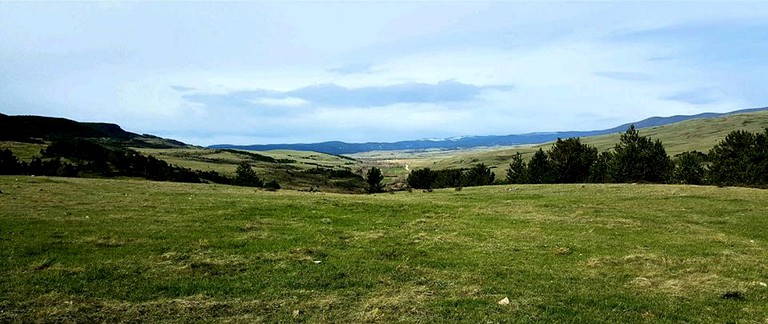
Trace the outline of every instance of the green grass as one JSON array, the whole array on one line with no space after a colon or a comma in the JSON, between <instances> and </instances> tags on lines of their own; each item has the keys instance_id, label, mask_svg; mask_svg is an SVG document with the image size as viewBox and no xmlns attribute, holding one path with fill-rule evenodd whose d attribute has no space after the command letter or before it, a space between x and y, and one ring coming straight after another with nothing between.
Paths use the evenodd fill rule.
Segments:
<instances>
[{"instance_id":1,"label":"green grass","mask_svg":"<svg viewBox=\"0 0 768 324\"><path fill-rule=\"evenodd\" d=\"M338 182L348 181L350 179L335 180L316 175L301 173L302 171L319 167L330 169L336 169L347 168L362 175L364 166L360 161L349 158L314 152L286 150L277 150L262 152L255 152L244 151L240 154L229 151L201 148L158 149L143 148L134 148L138 151L147 155L152 155L171 164L196 170L215 171L228 176L234 176L238 164L247 160L260 178L267 181L276 180L285 188L296 189L307 189L311 187L317 187L324 191L339 192L363 192L363 188L349 189L337 185ZM248 156L249 153L262 155L285 162L278 163L255 160Z\"/></svg>"},{"instance_id":2,"label":"green grass","mask_svg":"<svg viewBox=\"0 0 768 324\"><path fill-rule=\"evenodd\" d=\"M647 185L533 185L499 186L374 195L313 194L293 191L270 192L220 185L195 185L144 181L2 176L0 186L0 321L45 322L191 321L268 322L634 322L763 323L768 320L768 191L744 188ZM506 296L509 305L496 304Z\"/></svg>"},{"instance_id":3,"label":"green grass","mask_svg":"<svg viewBox=\"0 0 768 324\"><path fill-rule=\"evenodd\" d=\"M4 141L0 141L0 150L10 149L18 159L25 162L29 162L36 156L40 157L40 150L46 148L47 144L26 143L22 142Z\"/></svg>"}]
</instances>

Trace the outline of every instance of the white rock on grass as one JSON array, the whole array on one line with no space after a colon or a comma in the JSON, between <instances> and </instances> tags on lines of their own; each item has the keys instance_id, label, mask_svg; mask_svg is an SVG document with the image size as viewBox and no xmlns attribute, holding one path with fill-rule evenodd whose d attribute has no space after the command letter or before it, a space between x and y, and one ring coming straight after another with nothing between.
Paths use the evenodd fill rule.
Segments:
<instances>
[{"instance_id":1,"label":"white rock on grass","mask_svg":"<svg viewBox=\"0 0 768 324\"><path fill-rule=\"evenodd\" d=\"M510 301L508 297L503 298L502 300L498 301L498 304L501 305L506 305L510 304Z\"/></svg>"}]
</instances>

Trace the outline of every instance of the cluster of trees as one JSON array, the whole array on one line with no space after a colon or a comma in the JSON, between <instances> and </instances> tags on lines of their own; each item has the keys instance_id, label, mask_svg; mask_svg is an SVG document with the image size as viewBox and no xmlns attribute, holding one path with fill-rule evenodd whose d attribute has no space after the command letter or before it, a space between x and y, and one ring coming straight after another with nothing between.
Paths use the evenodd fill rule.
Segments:
<instances>
[{"instance_id":1,"label":"cluster of trees","mask_svg":"<svg viewBox=\"0 0 768 324\"><path fill-rule=\"evenodd\" d=\"M595 147L582 143L579 138L558 139L547 152L540 148L526 164L519 152L512 158L506 177L507 183L555 183L614 182L647 182L656 183L667 182L675 169L675 165L666 152L661 141L640 135L633 125L628 130L620 136L620 140L611 151L599 153Z\"/></svg>"},{"instance_id":2,"label":"cluster of trees","mask_svg":"<svg viewBox=\"0 0 768 324\"><path fill-rule=\"evenodd\" d=\"M29 163L21 161L8 149L0 151L0 174L20 174L77 177L83 176L112 177L120 176L145 178L150 180L194 183L209 182L246 186L265 187L272 189L279 189L279 184L274 181L266 183L259 179L246 161L238 167L235 177L229 177L214 171L203 171L175 166L152 156L145 156L133 150L120 147L110 147L84 139L76 138L69 138L56 141L40 152L42 157L34 157Z\"/></svg>"},{"instance_id":3,"label":"cluster of trees","mask_svg":"<svg viewBox=\"0 0 768 324\"><path fill-rule=\"evenodd\" d=\"M578 138L558 139L548 151L540 149L526 162L519 152L513 157L506 172L506 177L498 183L530 183L535 184L558 183L663 183L726 185L768 187L768 129L761 133L753 133L745 131L733 131L706 154L698 151L683 152L672 158L667 154L661 141L640 135L632 124L620 137L619 141L612 150L599 153L596 148L584 143ZM422 189L485 185L494 183L493 172L482 163L470 169L433 170L426 168L412 171L407 178L408 185L413 188Z\"/></svg>"},{"instance_id":4,"label":"cluster of trees","mask_svg":"<svg viewBox=\"0 0 768 324\"><path fill-rule=\"evenodd\" d=\"M708 155L692 154L686 158L686 173L681 175L692 176L700 172L704 173L703 182L721 185L741 185L763 187L768 186L768 128L761 133L753 133L745 131L733 131L722 141L711 150ZM703 172L697 165L697 161L699 166L705 164L706 168Z\"/></svg>"},{"instance_id":5,"label":"cluster of trees","mask_svg":"<svg viewBox=\"0 0 768 324\"><path fill-rule=\"evenodd\" d=\"M495 180L495 175L490 168L481 163L469 169L458 169L432 170L428 168L413 170L408 176L406 181L411 188L420 189L432 189L452 187L477 186L488 185L493 184Z\"/></svg>"},{"instance_id":6,"label":"cluster of trees","mask_svg":"<svg viewBox=\"0 0 768 324\"><path fill-rule=\"evenodd\" d=\"M768 186L768 128L762 133L754 133L743 131L733 131L706 154L696 151L690 151L679 154L673 159L668 156L661 142L641 135L631 125L612 150L598 154L596 148L582 143L578 138L558 139L551 149L545 152L541 149L526 163L519 153L512 158L506 177L507 183L573 183L588 182L603 183L607 182L626 183L636 182L754 186Z\"/></svg>"}]
</instances>

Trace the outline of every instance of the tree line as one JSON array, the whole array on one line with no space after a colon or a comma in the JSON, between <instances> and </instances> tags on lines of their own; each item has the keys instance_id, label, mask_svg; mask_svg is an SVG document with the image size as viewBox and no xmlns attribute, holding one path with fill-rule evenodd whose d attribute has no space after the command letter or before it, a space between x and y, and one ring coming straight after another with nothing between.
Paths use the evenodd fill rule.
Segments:
<instances>
[{"instance_id":1,"label":"tree line","mask_svg":"<svg viewBox=\"0 0 768 324\"><path fill-rule=\"evenodd\" d=\"M109 147L89 140L78 138L68 138L55 141L40 152L41 157L33 157L30 162L21 161L8 149L0 151L0 174L18 174L75 177L138 177L156 181L164 181L194 183L209 182L244 186L263 187L270 189L279 189L280 185L276 181L264 182L256 175L248 162L242 162L238 167L234 177L223 175L215 171L201 171L172 165L151 155L147 156L133 150L120 147Z\"/></svg>"},{"instance_id":2,"label":"tree line","mask_svg":"<svg viewBox=\"0 0 768 324\"><path fill-rule=\"evenodd\" d=\"M753 133L745 131L733 131L707 153L688 151L671 158L666 152L661 141L642 135L631 125L611 150L598 153L597 148L581 142L580 138L558 139L549 150L540 149L526 162L519 152L513 156L506 171L506 177L496 182L517 184L580 183L663 183L723 185L762 187L768 186L768 129L761 133ZM424 189L484 185L495 183L491 169L481 163L469 169L432 170L428 168L414 170L408 175L407 182L411 188Z\"/></svg>"},{"instance_id":3,"label":"tree line","mask_svg":"<svg viewBox=\"0 0 768 324\"><path fill-rule=\"evenodd\" d=\"M406 180L410 188L419 189L432 189L452 187L459 188L463 187L488 185L493 184L495 180L495 175L489 167L481 163L467 169L454 169L434 170L427 168L413 170L408 176Z\"/></svg>"}]
</instances>

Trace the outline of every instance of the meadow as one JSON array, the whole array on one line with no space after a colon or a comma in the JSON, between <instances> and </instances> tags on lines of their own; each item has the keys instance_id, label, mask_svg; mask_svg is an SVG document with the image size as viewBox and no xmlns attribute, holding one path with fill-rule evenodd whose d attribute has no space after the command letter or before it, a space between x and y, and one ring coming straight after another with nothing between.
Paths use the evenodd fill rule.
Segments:
<instances>
[{"instance_id":1,"label":"meadow","mask_svg":"<svg viewBox=\"0 0 768 324\"><path fill-rule=\"evenodd\" d=\"M0 176L0 322L135 322L139 321L202 322L612 322L766 323L768 312L768 191L748 188L618 184L493 186L369 195L348 195L284 190L273 192L233 186L122 180L13 176Z\"/></svg>"}]
</instances>

